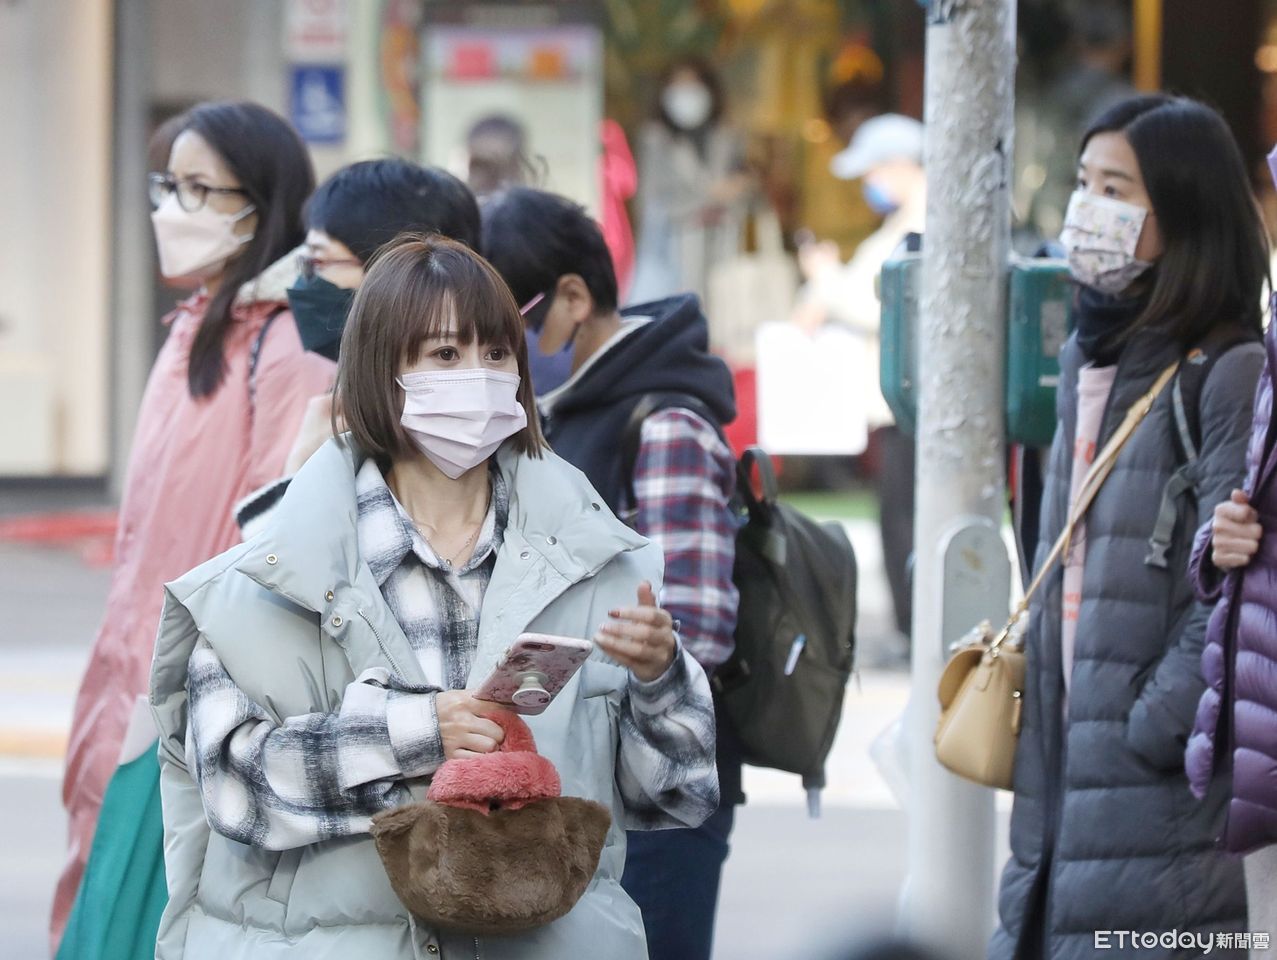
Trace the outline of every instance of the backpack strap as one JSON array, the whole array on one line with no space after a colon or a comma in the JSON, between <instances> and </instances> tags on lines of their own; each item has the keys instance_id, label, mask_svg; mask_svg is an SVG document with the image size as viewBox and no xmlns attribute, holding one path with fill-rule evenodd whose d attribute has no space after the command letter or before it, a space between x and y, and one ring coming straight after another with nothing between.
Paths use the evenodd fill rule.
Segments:
<instances>
[{"instance_id":1,"label":"backpack strap","mask_svg":"<svg viewBox=\"0 0 1277 960\"><path fill-rule=\"evenodd\" d=\"M1176 427L1174 438L1179 463L1192 463L1197 460L1201 444L1200 400L1206 381L1218 360L1233 348L1249 343L1260 343L1260 334L1235 324L1228 324L1213 331L1192 349L1188 351L1172 386L1172 406Z\"/></svg>"},{"instance_id":2,"label":"backpack strap","mask_svg":"<svg viewBox=\"0 0 1277 960\"><path fill-rule=\"evenodd\" d=\"M1169 565L1168 555L1180 509L1180 500L1185 494L1194 491L1196 480L1196 458L1191 462L1181 465L1168 479L1163 491L1161 503L1153 532L1148 541L1149 549L1144 561L1146 565L1165 570Z\"/></svg>"},{"instance_id":3,"label":"backpack strap","mask_svg":"<svg viewBox=\"0 0 1277 960\"><path fill-rule=\"evenodd\" d=\"M1171 393L1171 405L1175 427L1172 437L1179 467L1167 480L1145 560L1146 565L1165 570L1169 564L1168 555L1180 511L1181 499L1195 490L1201 441L1200 401L1204 386L1215 363L1232 348L1259 341L1257 333L1240 326L1231 324L1214 330L1197 346L1188 352L1173 381Z\"/></svg>"},{"instance_id":4,"label":"backpack strap","mask_svg":"<svg viewBox=\"0 0 1277 960\"><path fill-rule=\"evenodd\" d=\"M705 403L693 395L674 392L653 392L641 396L632 411L623 430L621 448L621 468L624 502L619 505L618 517L630 526L637 513L637 501L634 483L634 475L641 444L641 434L643 423L652 415L666 409L687 409L705 420L714 430L721 440L726 443L721 424Z\"/></svg>"},{"instance_id":5,"label":"backpack strap","mask_svg":"<svg viewBox=\"0 0 1277 960\"><path fill-rule=\"evenodd\" d=\"M281 304L269 314L251 345L248 360L248 391L251 411L255 406L256 386L256 380L261 351L269 329L280 315L288 309Z\"/></svg>"}]
</instances>

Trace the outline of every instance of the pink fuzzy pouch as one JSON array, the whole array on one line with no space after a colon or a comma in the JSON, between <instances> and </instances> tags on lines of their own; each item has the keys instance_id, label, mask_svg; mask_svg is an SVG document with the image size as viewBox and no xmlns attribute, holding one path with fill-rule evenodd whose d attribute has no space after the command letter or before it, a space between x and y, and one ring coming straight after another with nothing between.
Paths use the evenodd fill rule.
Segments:
<instances>
[{"instance_id":1,"label":"pink fuzzy pouch","mask_svg":"<svg viewBox=\"0 0 1277 960\"><path fill-rule=\"evenodd\" d=\"M496 710L489 718L504 728L505 737L499 751L476 758L447 760L435 773L425 801L386 811L373 818L371 831L394 891L409 910L432 926L488 936L518 934L560 918L575 905L593 877L611 821L609 810L600 804L580 798L561 796L560 777L552 762L537 753L531 732L520 716Z\"/></svg>"}]
</instances>

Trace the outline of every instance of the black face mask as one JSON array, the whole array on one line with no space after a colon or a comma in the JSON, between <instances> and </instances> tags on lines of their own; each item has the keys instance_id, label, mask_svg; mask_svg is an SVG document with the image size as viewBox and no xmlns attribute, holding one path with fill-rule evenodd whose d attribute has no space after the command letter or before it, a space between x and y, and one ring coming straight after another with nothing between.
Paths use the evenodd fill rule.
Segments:
<instances>
[{"instance_id":1,"label":"black face mask","mask_svg":"<svg viewBox=\"0 0 1277 960\"><path fill-rule=\"evenodd\" d=\"M354 289L340 288L319 276L311 278L300 277L287 292L289 302L303 347L335 361L338 357L340 341L355 293Z\"/></svg>"}]
</instances>

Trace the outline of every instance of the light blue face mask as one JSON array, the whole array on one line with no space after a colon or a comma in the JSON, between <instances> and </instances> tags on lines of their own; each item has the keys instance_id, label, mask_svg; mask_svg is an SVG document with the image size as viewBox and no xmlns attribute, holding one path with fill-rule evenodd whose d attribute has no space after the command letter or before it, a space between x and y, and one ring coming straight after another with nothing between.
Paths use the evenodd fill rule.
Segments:
<instances>
[{"instance_id":1,"label":"light blue face mask","mask_svg":"<svg viewBox=\"0 0 1277 960\"><path fill-rule=\"evenodd\" d=\"M542 396L557 388L570 379L575 349L575 336L556 353L548 355L542 354L539 344L540 339L539 332L527 327L525 331L527 347L529 372L535 396Z\"/></svg>"},{"instance_id":2,"label":"light blue face mask","mask_svg":"<svg viewBox=\"0 0 1277 960\"><path fill-rule=\"evenodd\" d=\"M540 337L543 330L544 318L543 314L534 321L529 321L525 326L525 337L527 345L529 374L532 381L534 395L539 397L549 393L570 379L574 357L576 334L579 328L562 348L553 354L543 354L540 348ZM546 297L543 293L535 296L520 308L520 314L526 318Z\"/></svg>"},{"instance_id":3,"label":"light blue face mask","mask_svg":"<svg viewBox=\"0 0 1277 960\"><path fill-rule=\"evenodd\" d=\"M867 180L862 184L862 190L865 201L872 211L881 216L887 216L899 210L899 204L878 185Z\"/></svg>"}]
</instances>

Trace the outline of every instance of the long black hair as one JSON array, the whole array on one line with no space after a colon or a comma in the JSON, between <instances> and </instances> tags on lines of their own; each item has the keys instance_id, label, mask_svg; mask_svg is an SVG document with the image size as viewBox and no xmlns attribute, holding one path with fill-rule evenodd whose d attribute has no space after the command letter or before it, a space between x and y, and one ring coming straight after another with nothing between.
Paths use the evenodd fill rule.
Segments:
<instances>
[{"instance_id":1,"label":"long black hair","mask_svg":"<svg viewBox=\"0 0 1277 960\"><path fill-rule=\"evenodd\" d=\"M1122 132L1134 150L1165 249L1155 268L1147 305L1132 331L1155 325L1187 349L1202 340L1213 328L1227 323L1262 331L1262 290L1268 275L1269 247L1259 208L1250 188L1241 152L1227 124L1215 110L1189 98L1146 94L1124 100L1098 116L1084 136L1081 151L1096 134Z\"/></svg>"},{"instance_id":2,"label":"long black hair","mask_svg":"<svg viewBox=\"0 0 1277 960\"><path fill-rule=\"evenodd\" d=\"M260 105L247 102L217 102L197 105L187 113L180 132L194 131L224 160L255 208L257 223L252 239L227 265L219 287L210 302L191 347L188 371L188 387L193 397L209 396L217 390L224 376L223 347L239 288L303 241L302 205L315 186L310 157L294 129L280 116Z\"/></svg>"}]
</instances>

